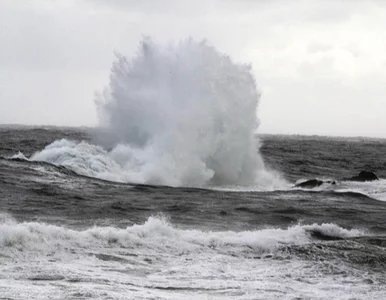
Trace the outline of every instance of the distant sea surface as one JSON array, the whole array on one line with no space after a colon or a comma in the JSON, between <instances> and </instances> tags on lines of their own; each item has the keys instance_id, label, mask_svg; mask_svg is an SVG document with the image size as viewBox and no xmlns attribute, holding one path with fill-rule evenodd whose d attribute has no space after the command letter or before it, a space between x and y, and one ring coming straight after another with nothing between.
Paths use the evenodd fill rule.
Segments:
<instances>
[{"instance_id":1,"label":"distant sea surface","mask_svg":"<svg viewBox=\"0 0 386 300\"><path fill-rule=\"evenodd\" d=\"M89 129L2 126L0 132L0 299L276 299L386 299L386 140L378 139L264 135L260 137L260 151L266 167L282 177L283 185L266 188L247 186L171 187L166 186L137 184L115 180L104 180L105 161L103 149L89 147L95 142ZM362 170L373 171L381 180L371 182L353 182L341 180L357 175ZM308 179L328 180L337 182L308 189L293 186ZM47 147L51 147L50 160L32 158ZM86 163L86 152L91 150L95 160ZM70 160L76 162L76 166L65 163ZM109 165L109 175L115 169ZM75 149L71 146L84 141Z\"/></svg>"}]
</instances>

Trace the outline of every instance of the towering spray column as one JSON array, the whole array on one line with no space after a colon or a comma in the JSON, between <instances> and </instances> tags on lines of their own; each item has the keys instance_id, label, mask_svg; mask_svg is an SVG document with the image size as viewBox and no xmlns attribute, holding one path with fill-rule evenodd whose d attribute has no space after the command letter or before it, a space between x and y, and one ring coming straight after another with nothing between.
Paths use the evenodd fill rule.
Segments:
<instances>
[{"instance_id":1,"label":"towering spray column","mask_svg":"<svg viewBox=\"0 0 386 300\"><path fill-rule=\"evenodd\" d=\"M130 60L119 54L112 67L109 85L102 95L102 99L98 99L101 124L114 139L114 146L125 145L128 154L122 162L127 169L135 170L144 182L180 186L200 186L208 184L237 184L246 185L253 184L259 171L264 168L262 160L259 155L255 135L258 124L256 112L259 96L251 69L249 65L235 63L227 56L220 53L205 42L195 42L190 39L178 43L165 46L158 45L147 38L141 42L137 55ZM119 155L121 159L124 151L122 148Z\"/></svg>"}]
</instances>

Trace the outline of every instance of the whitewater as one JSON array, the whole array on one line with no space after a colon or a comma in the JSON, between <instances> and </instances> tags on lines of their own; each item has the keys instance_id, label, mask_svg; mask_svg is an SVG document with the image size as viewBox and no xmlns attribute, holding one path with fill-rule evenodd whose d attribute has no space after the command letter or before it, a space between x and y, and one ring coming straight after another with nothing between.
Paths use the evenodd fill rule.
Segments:
<instances>
[{"instance_id":1,"label":"whitewater","mask_svg":"<svg viewBox=\"0 0 386 300\"><path fill-rule=\"evenodd\" d=\"M158 297L172 299L180 299L186 297L206 298L209 293L212 299L221 299L225 296L246 299L264 299L268 296L256 297L256 286L261 284L273 295L291 300L299 292L312 295L316 290L309 291L302 285L303 276L315 276L314 272L321 272L322 265L310 263L306 267L302 261L290 261L286 245L304 245L311 241L310 231L316 230L335 237L348 237L363 236L359 230L345 230L333 224L294 226L284 230L278 229L238 232L206 232L195 230L183 230L174 227L163 219L151 217L142 225L134 225L125 229L110 227L95 227L82 231L73 230L47 224L26 222L17 224L8 218L0 225L2 256L1 261L14 263L1 266L1 274L7 274L6 278L0 276L0 283L4 286L0 290L7 298L74 299L103 299L107 295L115 299L137 299ZM347 280L347 276L326 276L324 284L317 287L320 293L333 296L335 292L331 285L343 284ZM360 282L354 281L346 285L346 291L350 294L363 287ZM269 278L277 276L283 279L282 283ZM343 266L335 271L346 274ZM20 281L32 281L31 285ZM310 268L305 275L304 268ZM301 271L293 267L301 267ZM35 284L40 282L51 284Z\"/></svg>"},{"instance_id":2,"label":"whitewater","mask_svg":"<svg viewBox=\"0 0 386 300\"><path fill-rule=\"evenodd\" d=\"M269 185L281 184L279 175L267 170L261 157L258 153L259 144L256 134L258 123L256 110L260 96L249 64L233 63L229 57L219 52L205 42L195 42L190 39L178 43L164 46L156 44L151 39L145 39L141 42L137 55L129 61L126 57L118 54L112 68L108 87L98 95L96 101L100 119L101 130L96 138L103 146L65 140L56 141L31 157L31 160L48 162L68 167L81 174L116 181L176 186L189 186L254 185L262 187Z\"/></svg>"}]
</instances>

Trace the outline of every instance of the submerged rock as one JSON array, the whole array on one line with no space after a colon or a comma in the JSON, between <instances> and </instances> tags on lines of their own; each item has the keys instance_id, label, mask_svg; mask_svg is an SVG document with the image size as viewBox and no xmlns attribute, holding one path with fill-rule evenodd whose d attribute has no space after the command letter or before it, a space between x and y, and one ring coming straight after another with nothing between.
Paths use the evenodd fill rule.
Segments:
<instances>
[{"instance_id":1,"label":"submerged rock","mask_svg":"<svg viewBox=\"0 0 386 300\"><path fill-rule=\"evenodd\" d=\"M361 171L358 175L350 178L347 178L344 180L349 181L354 181L361 182L372 181L379 180L378 176L373 172L369 171Z\"/></svg>"}]
</instances>

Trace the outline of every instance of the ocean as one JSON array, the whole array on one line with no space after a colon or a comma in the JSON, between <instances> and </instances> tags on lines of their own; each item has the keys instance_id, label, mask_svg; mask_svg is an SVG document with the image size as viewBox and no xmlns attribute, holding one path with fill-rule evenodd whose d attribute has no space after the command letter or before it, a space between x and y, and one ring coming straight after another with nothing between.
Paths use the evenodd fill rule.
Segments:
<instances>
[{"instance_id":1,"label":"ocean","mask_svg":"<svg viewBox=\"0 0 386 300\"><path fill-rule=\"evenodd\" d=\"M309 136L260 135L259 139L261 156L266 169L276 174L276 183L269 185L213 184L191 187L126 182L120 177L111 179L111 169L102 156L112 152L96 152L94 129L79 128L1 126L0 132L0 299L271 299L386 299L386 140L365 138L344 138ZM365 182L346 181L342 179L357 175L362 170L374 171L381 180ZM313 178L337 181L312 188L295 187L296 183Z\"/></svg>"},{"instance_id":2,"label":"ocean","mask_svg":"<svg viewBox=\"0 0 386 300\"><path fill-rule=\"evenodd\" d=\"M0 126L0 300L91 299L329 299L386 299L386 140L365 138L335 138L331 137L258 135L260 93L249 65L235 62L203 41L198 43L190 39L163 47L144 37L135 56L129 59L119 53L113 64L108 85L96 94L95 102L98 114L98 126L91 128ZM40 109L39 114L51 113Z\"/></svg>"}]
</instances>

